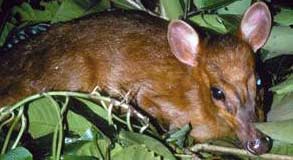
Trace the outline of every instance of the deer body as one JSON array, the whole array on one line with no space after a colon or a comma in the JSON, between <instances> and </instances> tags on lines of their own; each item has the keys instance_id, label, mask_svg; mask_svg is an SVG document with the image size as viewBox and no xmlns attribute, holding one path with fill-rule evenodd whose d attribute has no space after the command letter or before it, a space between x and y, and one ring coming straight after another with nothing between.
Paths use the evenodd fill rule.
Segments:
<instances>
[{"instance_id":1,"label":"deer body","mask_svg":"<svg viewBox=\"0 0 293 160\"><path fill-rule=\"evenodd\" d=\"M9 52L0 55L0 106L9 105L29 95L46 91L59 90L90 92L97 86L112 96L118 97L130 91L132 95L132 103L136 104L145 111L164 125L171 127L180 127L188 123L192 125L191 135L201 142L207 140L236 134L247 149L256 154L268 152L268 141L261 138L265 137L253 127L251 123L254 119L255 93L254 51L261 47L268 37L270 26L270 15L264 3L257 3L247 11L242 22L238 36L224 35L205 40L201 40L196 31L184 22L176 20L170 23L143 13L130 13L112 12L53 26L48 32L44 33L21 45L16 46ZM262 35L257 34L259 25L265 25ZM261 146L256 148L253 142L257 140L261 142ZM250 22L253 27L246 27ZM262 23L255 22L255 18ZM260 18L264 15L266 19Z\"/></svg>"}]
</instances>

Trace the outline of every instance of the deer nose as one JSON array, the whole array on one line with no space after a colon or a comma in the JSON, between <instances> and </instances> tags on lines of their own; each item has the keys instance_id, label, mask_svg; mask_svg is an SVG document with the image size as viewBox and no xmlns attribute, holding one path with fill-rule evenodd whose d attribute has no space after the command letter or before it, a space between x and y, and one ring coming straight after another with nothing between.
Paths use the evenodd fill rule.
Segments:
<instances>
[{"instance_id":1,"label":"deer nose","mask_svg":"<svg viewBox=\"0 0 293 160\"><path fill-rule=\"evenodd\" d=\"M259 137L253 140L247 142L245 146L248 151L253 154L258 155L263 154L269 152L272 146L272 139L269 137L265 135L261 136L263 137Z\"/></svg>"}]
</instances>

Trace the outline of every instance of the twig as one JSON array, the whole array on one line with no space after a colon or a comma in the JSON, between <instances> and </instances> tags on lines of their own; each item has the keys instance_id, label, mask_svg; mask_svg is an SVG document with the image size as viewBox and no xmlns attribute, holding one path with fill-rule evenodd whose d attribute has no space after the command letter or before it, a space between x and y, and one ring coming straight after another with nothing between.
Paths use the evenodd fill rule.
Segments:
<instances>
[{"instance_id":1,"label":"twig","mask_svg":"<svg viewBox=\"0 0 293 160\"><path fill-rule=\"evenodd\" d=\"M10 117L3 122L2 122L2 119L0 119L0 123L1 121L2 123L0 125L0 132L4 126L9 123L14 119L15 115L15 114L16 113L12 112L8 114L10 114ZM4 120L4 115L3 118ZM1 110L0 112L1 114Z\"/></svg>"},{"instance_id":2,"label":"twig","mask_svg":"<svg viewBox=\"0 0 293 160\"><path fill-rule=\"evenodd\" d=\"M18 123L18 122L20 119L24 111L24 109L25 108L21 107L17 115L12 123L11 127L10 127L6 136L4 142L1 152L1 154L4 154L5 153L7 148L9 144L9 141L13 131Z\"/></svg>"},{"instance_id":3,"label":"twig","mask_svg":"<svg viewBox=\"0 0 293 160\"><path fill-rule=\"evenodd\" d=\"M256 158L270 159L274 160L278 159L279 160L293 160L293 156L282 155L274 154L264 154L257 156L252 154L245 150L241 149L239 149L228 147L219 146L207 144L197 144L190 148L190 149L192 152L205 151L209 151L220 152L233 154L237 155L241 155Z\"/></svg>"},{"instance_id":4,"label":"twig","mask_svg":"<svg viewBox=\"0 0 293 160\"><path fill-rule=\"evenodd\" d=\"M149 125L149 118L143 115L137 111L129 104L130 98L130 96L132 92L132 90L130 90L124 95L120 94L122 93L117 92L123 99L120 101L110 98L110 101L100 100L101 105L107 110L108 114L108 121L110 125L113 125L112 116L117 120L118 120L121 122L120 118L112 114L113 107L116 106L120 107L125 110L127 110L127 116L126 123L125 123L130 131L133 131L132 125L129 118L132 116L137 117L143 121L143 126L137 128L140 128L140 133L141 133L147 129ZM95 99L102 96L99 91L101 91L101 88L97 85L90 94L92 99ZM107 106L105 102L109 102L111 103ZM137 125L133 125L135 128L136 126ZM94 97L97 96L99 97Z\"/></svg>"},{"instance_id":5,"label":"twig","mask_svg":"<svg viewBox=\"0 0 293 160\"><path fill-rule=\"evenodd\" d=\"M19 143L20 139L21 139L24 132L27 127L27 121L25 116L24 115L23 113L21 116L21 127L17 136L16 140L15 140L13 145L12 145L11 149L15 149Z\"/></svg>"}]
</instances>

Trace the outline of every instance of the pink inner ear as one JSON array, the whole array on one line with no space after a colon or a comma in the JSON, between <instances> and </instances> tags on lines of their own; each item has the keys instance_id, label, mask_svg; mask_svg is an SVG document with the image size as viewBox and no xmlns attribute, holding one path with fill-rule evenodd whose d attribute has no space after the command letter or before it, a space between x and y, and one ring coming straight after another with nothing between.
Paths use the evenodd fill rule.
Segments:
<instances>
[{"instance_id":1,"label":"pink inner ear","mask_svg":"<svg viewBox=\"0 0 293 160\"><path fill-rule=\"evenodd\" d=\"M198 34L196 32L193 28L183 21L175 20L170 23L168 29L168 41L172 52L176 57L178 60L186 64L191 66L195 66L197 64L196 61L196 57L198 52L199 40Z\"/></svg>"},{"instance_id":2,"label":"pink inner ear","mask_svg":"<svg viewBox=\"0 0 293 160\"><path fill-rule=\"evenodd\" d=\"M245 24L244 22L242 29L244 30L242 30L246 35L247 37L251 36L252 32L257 29L258 25L262 19L265 15L266 14L262 11L260 10L256 10L258 11L255 11L253 15L249 15L248 19L247 19Z\"/></svg>"},{"instance_id":3,"label":"pink inner ear","mask_svg":"<svg viewBox=\"0 0 293 160\"><path fill-rule=\"evenodd\" d=\"M260 2L258 2L251 6L246 12L242 20L241 25L241 33L243 38L250 44L254 51L255 51L262 47L265 43L268 38L270 32L271 24L271 18L270 13L267 7L264 3Z\"/></svg>"}]
</instances>

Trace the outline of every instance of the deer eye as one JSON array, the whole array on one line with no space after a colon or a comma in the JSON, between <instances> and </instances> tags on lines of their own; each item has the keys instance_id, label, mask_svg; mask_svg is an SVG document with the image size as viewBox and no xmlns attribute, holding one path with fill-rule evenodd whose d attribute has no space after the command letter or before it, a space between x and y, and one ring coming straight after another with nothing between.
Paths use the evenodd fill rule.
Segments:
<instances>
[{"instance_id":1,"label":"deer eye","mask_svg":"<svg viewBox=\"0 0 293 160\"><path fill-rule=\"evenodd\" d=\"M225 96L224 92L220 89L216 87L211 87L211 92L214 99L219 100L225 100Z\"/></svg>"},{"instance_id":2,"label":"deer eye","mask_svg":"<svg viewBox=\"0 0 293 160\"><path fill-rule=\"evenodd\" d=\"M261 89L263 87L262 80L260 77L260 76L257 75L256 78L256 85L258 89Z\"/></svg>"}]
</instances>

